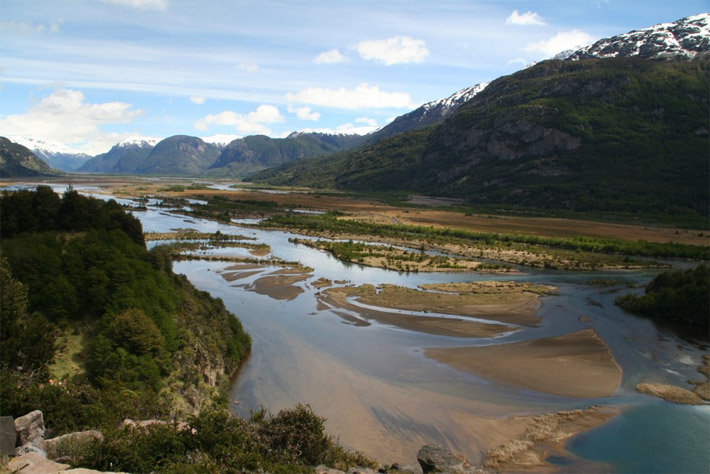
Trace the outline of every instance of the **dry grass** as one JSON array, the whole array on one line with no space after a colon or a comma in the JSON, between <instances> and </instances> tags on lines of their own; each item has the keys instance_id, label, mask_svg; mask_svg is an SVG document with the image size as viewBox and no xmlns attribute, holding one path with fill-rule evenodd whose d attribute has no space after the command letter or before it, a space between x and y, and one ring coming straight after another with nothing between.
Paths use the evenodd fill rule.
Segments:
<instances>
[{"instance_id":1,"label":"dry grass","mask_svg":"<svg viewBox=\"0 0 710 474\"><path fill-rule=\"evenodd\" d=\"M585 431L606 421L614 415L614 411L597 407L591 407L585 410L564 411L535 416L529 419L522 435L508 441L499 447L487 451L484 461L486 467L498 470L507 471L527 470L532 468L539 469L547 465L544 460L548 457L550 449L557 451L563 450L564 441L578 433Z\"/></svg>"},{"instance_id":2,"label":"dry grass","mask_svg":"<svg viewBox=\"0 0 710 474\"><path fill-rule=\"evenodd\" d=\"M74 334L66 333L58 338L57 343L58 349L53 359L48 367L51 379L58 380L68 380L78 376L82 376L85 372L85 368L77 361L81 360L80 354L85 350L85 342L83 334Z\"/></svg>"}]
</instances>

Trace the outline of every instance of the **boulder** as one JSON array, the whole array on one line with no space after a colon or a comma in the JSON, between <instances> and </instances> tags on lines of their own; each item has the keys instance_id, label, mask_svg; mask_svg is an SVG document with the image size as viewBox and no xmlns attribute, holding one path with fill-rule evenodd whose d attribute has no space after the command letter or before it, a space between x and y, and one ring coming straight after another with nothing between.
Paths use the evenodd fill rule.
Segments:
<instances>
[{"instance_id":1,"label":"boulder","mask_svg":"<svg viewBox=\"0 0 710 474\"><path fill-rule=\"evenodd\" d=\"M443 473L465 473L466 469L462 460L458 458L446 448L436 445L426 445L421 448L417 455L417 459L424 473L423 474L440 472Z\"/></svg>"},{"instance_id":2,"label":"boulder","mask_svg":"<svg viewBox=\"0 0 710 474\"><path fill-rule=\"evenodd\" d=\"M19 472L23 474L40 474L55 473L67 470L70 466L66 464L61 464L50 460L38 453L31 452L14 458L11 460L7 466L10 472Z\"/></svg>"},{"instance_id":3,"label":"boulder","mask_svg":"<svg viewBox=\"0 0 710 474\"><path fill-rule=\"evenodd\" d=\"M0 419L0 455L15 455L15 448L17 440L17 434L15 430L15 424L12 416L2 416Z\"/></svg>"},{"instance_id":4,"label":"boulder","mask_svg":"<svg viewBox=\"0 0 710 474\"><path fill-rule=\"evenodd\" d=\"M325 466L326 465L320 465L315 468L315 474L345 474L343 471Z\"/></svg>"},{"instance_id":5,"label":"boulder","mask_svg":"<svg viewBox=\"0 0 710 474\"><path fill-rule=\"evenodd\" d=\"M43 418L43 414L40 410L36 410L14 420L15 429L16 431L20 446L31 444L38 447L40 442L43 438L45 433L45 428Z\"/></svg>"},{"instance_id":6,"label":"boulder","mask_svg":"<svg viewBox=\"0 0 710 474\"><path fill-rule=\"evenodd\" d=\"M388 472L395 473L399 472L405 474L422 474L422 469L420 465L407 465L399 463L395 463L390 466Z\"/></svg>"}]
</instances>

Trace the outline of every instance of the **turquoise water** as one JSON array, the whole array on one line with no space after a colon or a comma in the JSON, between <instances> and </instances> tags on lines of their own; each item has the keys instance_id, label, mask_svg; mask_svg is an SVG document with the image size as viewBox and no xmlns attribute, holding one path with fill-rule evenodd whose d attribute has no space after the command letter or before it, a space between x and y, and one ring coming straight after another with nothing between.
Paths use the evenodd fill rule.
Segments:
<instances>
[{"instance_id":1,"label":"turquoise water","mask_svg":"<svg viewBox=\"0 0 710 474\"><path fill-rule=\"evenodd\" d=\"M612 465L613 472L626 473L710 473L710 406L694 407L661 402L635 406L624 411L609 423L573 438L569 444L570 451L583 458Z\"/></svg>"}]
</instances>

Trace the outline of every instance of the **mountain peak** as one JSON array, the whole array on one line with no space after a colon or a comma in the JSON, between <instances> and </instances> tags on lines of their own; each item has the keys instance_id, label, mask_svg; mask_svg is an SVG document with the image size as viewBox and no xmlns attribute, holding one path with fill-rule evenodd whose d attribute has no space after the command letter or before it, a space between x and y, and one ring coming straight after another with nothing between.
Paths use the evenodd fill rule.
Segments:
<instances>
[{"instance_id":1,"label":"mountain peak","mask_svg":"<svg viewBox=\"0 0 710 474\"><path fill-rule=\"evenodd\" d=\"M702 13L681 19L671 23L664 23L599 40L595 43L580 49L570 54L566 59L575 60L591 58L602 58L635 56L648 59L691 59L701 52L710 51L710 14Z\"/></svg>"},{"instance_id":2,"label":"mountain peak","mask_svg":"<svg viewBox=\"0 0 710 474\"><path fill-rule=\"evenodd\" d=\"M19 144L35 152L39 152L45 154L55 154L59 153L64 154L80 155L87 156L80 152L79 152L56 140L50 139L43 139L34 137L22 136L10 136L9 139L15 143Z\"/></svg>"},{"instance_id":3,"label":"mountain peak","mask_svg":"<svg viewBox=\"0 0 710 474\"><path fill-rule=\"evenodd\" d=\"M135 146L143 148L146 147L152 147L156 145L160 140L160 139L154 137L150 137L137 135L130 135L119 142L114 146L120 147L124 147Z\"/></svg>"},{"instance_id":4,"label":"mountain peak","mask_svg":"<svg viewBox=\"0 0 710 474\"><path fill-rule=\"evenodd\" d=\"M482 91L490 82L484 82L470 87L465 88L458 91L446 98L433 101L427 103L422 106L426 111L434 109L446 108L446 109L459 106L466 102Z\"/></svg>"}]
</instances>

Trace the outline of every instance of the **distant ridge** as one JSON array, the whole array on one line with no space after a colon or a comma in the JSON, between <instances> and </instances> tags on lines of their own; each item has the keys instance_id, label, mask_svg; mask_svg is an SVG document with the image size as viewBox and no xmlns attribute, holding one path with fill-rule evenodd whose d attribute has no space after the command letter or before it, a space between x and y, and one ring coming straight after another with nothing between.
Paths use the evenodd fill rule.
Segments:
<instances>
[{"instance_id":1,"label":"distant ridge","mask_svg":"<svg viewBox=\"0 0 710 474\"><path fill-rule=\"evenodd\" d=\"M31 137L15 136L10 136L8 139L27 148L53 168L64 171L75 171L91 158L91 156L76 151L58 141L49 139L39 139Z\"/></svg>"},{"instance_id":2,"label":"distant ridge","mask_svg":"<svg viewBox=\"0 0 710 474\"><path fill-rule=\"evenodd\" d=\"M16 143L4 137L0 137L0 177L4 178L17 177L52 176L64 174L60 171L52 168L39 158L26 147Z\"/></svg>"}]
</instances>

